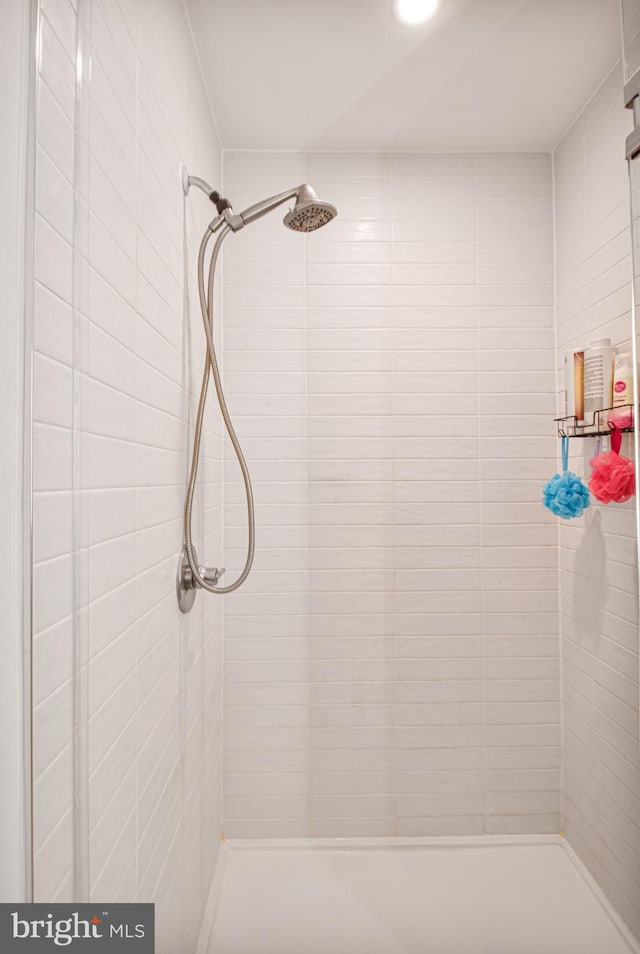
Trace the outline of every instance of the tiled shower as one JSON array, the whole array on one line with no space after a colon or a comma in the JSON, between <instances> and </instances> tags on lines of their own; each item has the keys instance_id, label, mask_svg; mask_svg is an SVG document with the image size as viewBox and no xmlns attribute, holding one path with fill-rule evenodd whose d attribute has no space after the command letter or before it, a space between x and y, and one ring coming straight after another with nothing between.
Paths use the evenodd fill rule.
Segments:
<instances>
[{"instance_id":1,"label":"tiled shower","mask_svg":"<svg viewBox=\"0 0 640 954\"><path fill-rule=\"evenodd\" d=\"M278 192L287 181L309 181L340 206L340 218L302 243L272 219L229 242L224 265L226 383L253 466L262 544L253 576L226 608L224 748L225 832L238 836L446 835L560 830L560 736L556 529L554 518L540 514L539 485L554 468L556 447L549 421L554 415L553 238L551 157L544 155L289 155L225 153L225 189L242 208L256 194ZM240 478L231 462L226 480L225 528L245 534Z\"/></svg>"},{"instance_id":2,"label":"tiled shower","mask_svg":"<svg viewBox=\"0 0 640 954\"><path fill-rule=\"evenodd\" d=\"M177 0L40 0L36 102L33 309L33 572L34 900L155 901L160 953L195 951L222 839L377 838L555 835L562 832L630 930L640 937L640 765L638 741L638 614L635 503L592 507L582 520L563 525L540 505L541 484L558 468L557 416L565 350L605 335L621 346L631 342L631 237L625 143L633 118L623 107L622 66L617 64L551 152L444 154L235 150L222 148L184 8ZM251 469L256 499L257 560L246 585L223 600L200 593L190 616L179 614L174 593L187 468L204 348L193 265L212 208L202 194L182 195L180 164L221 186L237 209L303 181L339 207L337 220L307 238L284 229L278 216L265 218L225 243L214 321L228 402ZM216 410L209 406L196 511L197 548L232 577L245 561L246 511L239 471ZM585 475L594 444L573 441L571 467Z\"/></svg>"}]
</instances>

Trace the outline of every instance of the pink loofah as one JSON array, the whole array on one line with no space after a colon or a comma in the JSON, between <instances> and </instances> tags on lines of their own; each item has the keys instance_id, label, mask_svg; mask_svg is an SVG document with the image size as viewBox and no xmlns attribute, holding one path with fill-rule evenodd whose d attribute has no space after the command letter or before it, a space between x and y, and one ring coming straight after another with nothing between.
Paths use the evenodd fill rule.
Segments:
<instances>
[{"instance_id":1,"label":"pink loofah","mask_svg":"<svg viewBox=\"0 0 640 954\"><path fill-rule=\"evenodd\" d=\"M611 452L597 454L590 463L593 468L589 484L590 490L597 499L604 503L615 502L623 502L628 500L635 494L635 470L634 463L629 459L619 454L621 443L621 433L614 426L611 436Z\"/></svg>"}]
</instances>

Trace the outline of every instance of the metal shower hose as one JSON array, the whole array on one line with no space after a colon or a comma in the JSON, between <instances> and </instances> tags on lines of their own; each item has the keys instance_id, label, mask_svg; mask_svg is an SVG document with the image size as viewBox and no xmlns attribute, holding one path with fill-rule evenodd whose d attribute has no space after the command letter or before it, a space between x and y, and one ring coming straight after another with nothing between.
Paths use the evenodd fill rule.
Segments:
<instances>
[{"instance_id":1,"label":"metal shower hose","mask_svg":"<svg viewBox=\"0 0 640 954\"><path fill-rule=\"evenodd\" d=\"M227 224L221 231L215 243L210 260L207 295L204 285L204 264L206 249L213 232L209 226L200 245L198 260L198 287L200 304L207 344L204 369L195 427L193 450L184 511L184 527L185 547L190 568L196 582L203 589L211 593L224 594L234 591L246 580L253 562L255 546L255 524L253 494L249 471L227 407L220 376L213 337L213 294L216 262L221 244L230 228ZM192 507L198 469L206 398L208 390L210 369L212 372L217 396L224 424L234 449L241 471L245 488L248 518L248 545L246 561L242 572L234 582L225 586L217 586L207 582L201 574L193 553L192 532Z\"/></svg>"}]
</instances>

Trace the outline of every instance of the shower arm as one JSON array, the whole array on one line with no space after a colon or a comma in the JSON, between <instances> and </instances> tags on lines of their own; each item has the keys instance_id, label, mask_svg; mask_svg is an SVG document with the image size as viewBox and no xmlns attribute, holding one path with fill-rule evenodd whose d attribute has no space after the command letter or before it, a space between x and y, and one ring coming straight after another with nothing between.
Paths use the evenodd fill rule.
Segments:
<instances>
[{"instance_id":1,"label":"shower arm","mask_svg":"<svg viewBox=\"0 0 640 954\"><path fill-rule=\"evenodd\" d=\"M191 187L195 187L201 190L215 205L220 217L226 209L231 209L231 203L226 199L205 180L200 177L189 175L185 166L183 166L181 172L183 191L185 196L187 196Z\"/></svg>"}]
</instances>

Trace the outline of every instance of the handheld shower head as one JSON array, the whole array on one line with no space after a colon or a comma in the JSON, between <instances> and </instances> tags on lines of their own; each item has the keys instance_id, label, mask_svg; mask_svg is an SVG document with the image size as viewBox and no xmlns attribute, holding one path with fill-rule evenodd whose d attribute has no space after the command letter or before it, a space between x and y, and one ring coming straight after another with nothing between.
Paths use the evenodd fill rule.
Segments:
<instances>
[{"instance_id":1,"label":"handheld shower head","mask_svg":"<svg viewBox=\"0 0 640 954\"><path fill-rule=\"evenodd\" d=\"M295 231L302 232L311 232L325 225L337 215L337 209L330 203L320 200L313 189L306 184L299 188L294 207L287 212L283 219L284 225Z\"/></svg>"},{"instance_id":2,"label":"handheld shower head","mask_svg":"<svg viewBox=\"0 0 640 954\"><path fill-rule=\"evenodd\" d=\"M311 232L321 227L337 216L337 209L333 204L320 200L312 187L306 183L282 193L272 196L252 205L239 214L235 214L229 201L223 198L204 180L198 177L188 175L186 167L181 170L183 191L186 196L191 186L199 187L215 204L218 212L218 217L212 224L212 231L216 231L224 223L234 232L255 221L290 199L295 199L295 206L283 217L283 223L290 229L300 232Z\"/></svg>"},{"instance_id":3,"label":"handheld shower head","mask_svg":"<svg viewBox=\"0 0 640 954\"><path fill-rule=\"evenodd\" d=\"M337 215L337 210L332 204L319 200L314 190L306 183L296 188L261 201L244 210L238 217L242 227L258 219L286 201L295 198L295 205L284 217L283 221L285 225L293 230L301 232L310 232L324 225Z\"/></svg>"}]
</instances>

